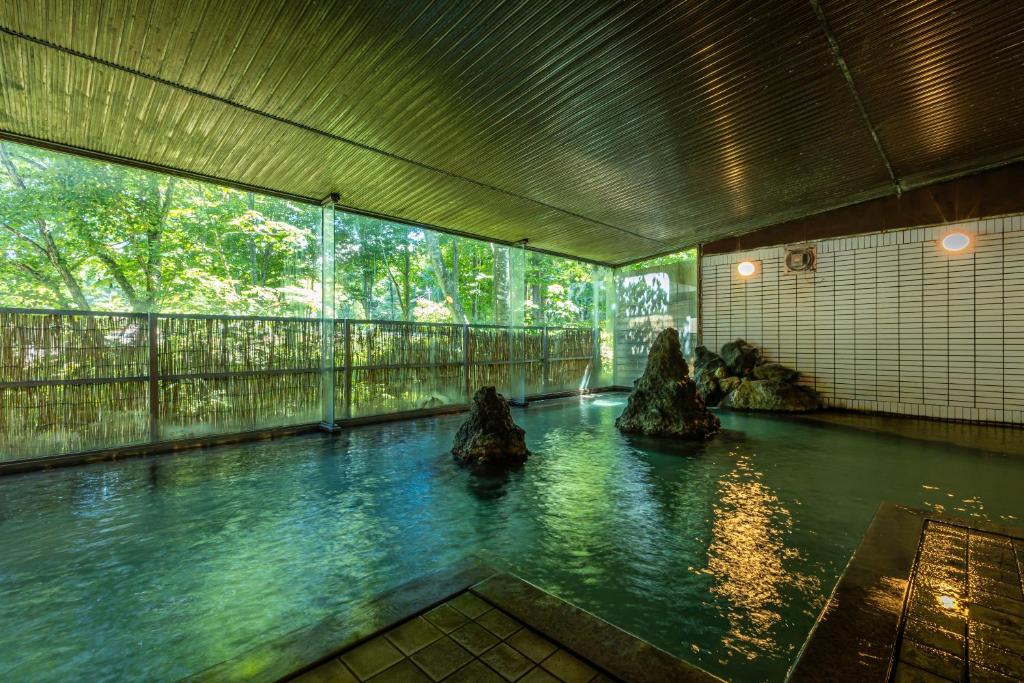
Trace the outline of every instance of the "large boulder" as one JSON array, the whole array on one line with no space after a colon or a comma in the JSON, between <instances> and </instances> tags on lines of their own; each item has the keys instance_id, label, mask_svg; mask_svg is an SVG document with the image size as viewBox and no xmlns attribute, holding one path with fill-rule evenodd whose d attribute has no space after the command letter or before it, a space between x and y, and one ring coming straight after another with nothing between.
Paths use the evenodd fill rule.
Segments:
<instances>
[{"instance_id":1,"label":"large boulder","mask_svg":"<svg viewBox=\"0 0 1024 683\"><path fill-rule=\"evenodd\" d=\"M727 377L719 380L719 386L724 396L732 392L744 381L737 377Z\"/></svg>"},{"instance_id":2,"label":"large boulder","mask_svg":"<svg viewBox=\"0 0 1024 683\"><path fill-rule=\"evenodd\" d=\"M696 384L698 393L707 406L716 406L725 394L720 387L720 379L727 376L724 361L715 353L702 345L695 348L695 357L693 379Z\"/></svg>"},{"instance_id":3,"label":"large boulder","mask_svg":"<svg viewBox=\"0 0 1024 683\"><path fill-rule=\"evenodd\" d=\"M492 385L479 389L473 397L469 416L457 432L452 453L460 463L475 468L502 468L522 465L530 455L525 443L525 432L513 421L507 401Z\"/></svg>"},{"instance_id":4,"label":"large boulder","mask_svg":"<svg viewBox=\"0 0 1024 683\"><path fill-rule=\"evenodd\" d=\"M723 399L721 406L741 410L787 412L804 412L821 408L821 402L816 392L806 386L770 380L753 380L745 379Z\"/></svg>"},{"instance_id":5,"label":"large boulder","mask_svg":"<svg viewBox=\"0 0 1024 683\"><path fill-rule=\"evenodd\" d=\"M721 358L732 375L743 377L748 376L761 361L761 351L755 346L738 337L735 341L722 345L721 352Z\"/></svg>"},{"instance_id":6,"label":"large boulder","mask_svg":"<svg viewBox=\"0 0 1024 683\"><path fill-rule=\"evenodd\" d=\"M753 378L761 380L768 380L780 382L794 382L800 375L799 371L789 368L778 363L764 363L753 368Z\"/></svg>"},{"instance_id":7,"label":"large boulder","mask_svg":"<svg viewBox=\"0 0 1024 683\"><path fill-rule=\"evenodd\" d=\"M706 406L714 406L718 404L724 396L723 390L721 389L720 380L716 377L714 372L704 368L695 371L693 379L696 386L697 393L704 402Z\"/></svg>"},{"instance_id":8,"label":"large boulder","mask_svg":"<svg viewBox=\"0 0 1024 683\"><path fill-rule=\"evenodd\" d=\"M707 369L714 373L717 369L725 367L725 363L719 355L710 350L705 346L701 345L696 348L694 353L695 357L694 368L695 372L703 369Z\"/></svg>"},{"instance_id":9,"label":"large boulder","mask_svg":"<svg viewBox=\"0 0 1024 683\"><path fill-rule=\"evenodd\" d=\"M621 432L688 438L705 438L717 432L720 425L717 417L707 410L704 402L698 394L695 382L688 375L688 367L683 357L677 331L668 327L660 333L652 346L644 373L636 383L629 397L626 409L616 421L616 426Z\"/></svg>"}]
</instances>

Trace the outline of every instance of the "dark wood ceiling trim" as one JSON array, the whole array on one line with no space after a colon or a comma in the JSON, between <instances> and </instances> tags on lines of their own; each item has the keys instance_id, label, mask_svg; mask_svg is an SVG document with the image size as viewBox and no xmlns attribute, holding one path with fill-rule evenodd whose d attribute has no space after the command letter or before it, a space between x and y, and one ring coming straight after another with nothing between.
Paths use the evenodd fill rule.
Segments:
<instances>
[{"instance_id":1,"label":"dark wood ceiling trim","mask_svg":"<svg viewBox=\"0 0 1024 683\"><path fill-rule=\"evenodd\" d=\"M900 195L881 198L774 225L739 236L726 238L702 245L702 254L716 254L823 239L980 219L1024 212L1024 194L1019 190L1024 184L1024 162L1019 161L1010 165L907 191Z\"/></svg>"}]
</instances>

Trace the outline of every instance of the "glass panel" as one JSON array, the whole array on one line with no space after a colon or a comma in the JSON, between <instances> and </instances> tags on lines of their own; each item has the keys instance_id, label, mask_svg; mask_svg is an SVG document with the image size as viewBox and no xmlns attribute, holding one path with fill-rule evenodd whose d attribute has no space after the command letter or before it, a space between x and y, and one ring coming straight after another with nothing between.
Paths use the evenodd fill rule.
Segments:
<instances>
[{"instance_id":1,"label":"glass panel","mask_svg":"<svg viewBox=\"0 0 1024 683\"><path fill-rule=\"evenodd\" d=\"M630 386L643 372L650 347L658 333L670 326L678 330L686 359L692 366L693 354L697 342L698 296L697 255L696 248L617 269L616 274L615 361L616 384Z\"/></svg>"},{"instance_id":2,"label":"glass panel","mask_svg":"<svg viewBox=\"0 0 1024 683\"><path fill-rule=\"evenodd\" d=\"M6 460L291 425L465 403L471 390L490 383L510 398L591 387L612 373L594 377L594 331L611 336L607 313L614 298L607 269L511 247L335 210L333 202L320 207L0 141L0 275L5 281L0 297L0 456Z\"/></svg>"}]
</instances>

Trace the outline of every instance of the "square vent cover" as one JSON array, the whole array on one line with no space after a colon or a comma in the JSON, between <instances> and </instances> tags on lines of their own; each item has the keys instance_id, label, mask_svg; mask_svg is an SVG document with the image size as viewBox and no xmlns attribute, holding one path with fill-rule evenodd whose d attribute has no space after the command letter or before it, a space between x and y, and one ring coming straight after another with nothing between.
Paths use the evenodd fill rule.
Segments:
<instances>
[{"instance_id":1,"label":"square vent cover","mask_svg":"<svg viewBox=\"0 0 1024 683\"><path fill-rule=\"evenodd\" d=\"M785 247L785 257L784 261L786 274L790 274L813 271L816 269L816 247L812 245L798 245Z\"/></svg>"}]
</instances>

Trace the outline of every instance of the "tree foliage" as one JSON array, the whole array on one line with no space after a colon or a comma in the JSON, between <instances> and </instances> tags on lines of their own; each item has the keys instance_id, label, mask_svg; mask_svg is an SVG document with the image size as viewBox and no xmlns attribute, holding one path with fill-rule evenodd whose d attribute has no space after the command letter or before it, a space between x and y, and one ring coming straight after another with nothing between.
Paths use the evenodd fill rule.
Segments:
<instances>
[{"instance_id":1,"label":"tree foliage","mask_svg":"<svg viewBox=\"0 0 1024 683\"><path fill-rule=\"evenodd\" d=\"M0 271L5 284L0 305L17 307L277 315L317 315L320 303L320 209L314 206L10 143L0 143ZM528 254L525 274L513 274L509 247L430 231L376 218L341 213L336 226L336 300L338 317L453 322L509 323L510 287L525 287L525 324L542 325L590 324L592 265L532 252Z\"/></svg>"}]
</instances>

